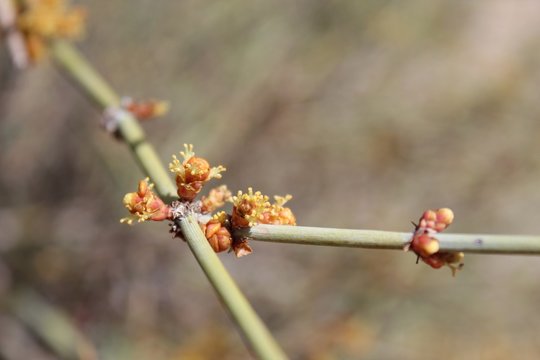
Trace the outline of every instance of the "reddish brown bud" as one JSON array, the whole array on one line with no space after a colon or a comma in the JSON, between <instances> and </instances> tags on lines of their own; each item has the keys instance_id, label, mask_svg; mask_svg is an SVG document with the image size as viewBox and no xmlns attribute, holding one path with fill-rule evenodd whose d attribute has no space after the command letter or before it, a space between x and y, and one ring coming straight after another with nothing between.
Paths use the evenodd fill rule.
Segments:
<instances>
[{"instance_id":1,"label":"reddish brown bud","mask_svg":"<svg viewBox=\"0 0 540 360\"><path fill-rule=\"evenodd\" d=\"M128 97L124 97L121 102L122 107L131 113L140 120L146 120L158 117L163 115L167 113L169 108L169 104L167 102L155 100L141 101L135 101Z\"/></svg>"},{"instance_id":2,"label":"reddish brown bud","mask_svg":"<svg viewBox=\"0 0 540 360\"><path fill-rule=\"evenodd\" d=\"M148 183L148 179L140 180L137 192L129 193L124 196L123 202L126 207L132 216L120 220L129 224L136 220L140 222L148 220L157 221L161 221L172 218L171 207L166 204L152 191L153 185Z\"/></svg>"},{"instance_id":3,"label":"reddish brown bud","mask_svg":"<svg viewBox=\"0 0 540 360\"><path fill-rule=\"evenodd\" d=\"M212 219L206 224L200 224L202 230L210 245L215 252L220 252L228 250L231 246L232 241L232 237L230 233L226 227L217 219Z\"/></svg>"},{"instance_id":4,"label":"reddish brown bud","mask_svg":"<svg viewBox=\"0 0 540 360\"><path fill-rule=\"evenodd\" d=\"M436 219L438 223L440 223L444 224L448 226L452 223L454 218L454 214L452 210L448 208L442 208L437 210L436 215Z\"/></svg>"},{"instance_id":5,"label":"reddish brown bud","mask_svg":"<svg viewBox=\"0 0 540 360\"><path fill-rule=\"evenodd\" d=\"M433 235L444 230L453 222L454 216L452 210L445 208L441 208L436 210L428 210L423 213L416 228L411 241L406 248L413 251L427 264L436 269L446 265L451 268L453 276L463 265L462 261L464 256L462 252L439 252L439 242Z\"/></svg>"},{"instance_id":6,"label":"reddish brown bud","mask_svg":"<svg viewBox=\"0 0 540 360\"><path fill-rule=\"evenodd\" d=\"M173 160L169 165L169 169L176 174L176 182L178 189L178 194L182 200L192 201L201 190L204 184L208 181L214 178L222 178L220 173L226 170L223 166L211 167L205 159L199 157L195 157L193 150L193 145L185 145L185 152L180 153L185 160L181 161L173 154Z\"/></svg>"},{"instance_id":7,"label":"reddish brown bud","mask_svg":"<svg viewBox=\"0 0 540 360\"><path fill-rule=\"evenodd\" d=\"M438 254L434 254L434 255L427 257L420 257L422 260L424 262L430 266L435 269L438 269L444 266L446 263Z\"/></svg>"},{"instance_id":8,"label":"reddish brown bud","mask_svg":"<svg viewBox=\"0 0 540 360\"><path fill-rule=\"evenodd\" d=\"M195 156L190 158L187 162L185 178L185 182L190 183L198 181L202 182L207 180L209 176L210 172L210 166L208 162L204 158L196 157Z\"/></svg>"},{"instance_id":9,"label":"reddish brown bud","mask_svg":"<svg viewBox=\"0 0 540 360\"><path fill-rule=\"evenodd\" d=\"M192 201L202 189L204 183L200 181L197 182L187 183L178 182L178 177L177 180L177 188L178 188L177 192L178 196L184 200L188 201Z\"/></svg>"},{"instance_id":10,"label":"reddish brown bud","mask_svg":"<svg viewBox=\"0 0 540 360\"><path fill-rule=\"evenodd\" d=\"M431 255L435 253L439 250L439 244L437 240L429 235L430 234L426 232L417 235L413 237L411 244L411 249L417 254L423 258Z\"/></svg>"},{"instance_id":11,"label":"reddish brown bud","mask_svg":"<svg viewBox=\"0 0 540 360\"><path fill-rule=\"evenodd\" d=\"M423 219L424 219L427 221L433 221L437 219L437 215L435 211L431 210L427 210L423 213L422 218Z\"/></svg>"}]
</instances>

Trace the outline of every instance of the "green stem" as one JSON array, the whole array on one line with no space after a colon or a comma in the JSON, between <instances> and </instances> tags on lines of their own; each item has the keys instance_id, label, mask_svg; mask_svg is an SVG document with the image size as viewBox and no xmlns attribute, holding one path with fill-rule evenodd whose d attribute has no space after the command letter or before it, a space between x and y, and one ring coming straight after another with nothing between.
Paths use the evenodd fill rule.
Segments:
<instances>
[{"instance_id":1,"label":"green stem","mask_svg":"<svg viewBox=\"0 0 540 360\"><path fill-rule=\"evenodd\" d=\"M260 359L286 359L285 355L226 270L217 256L211 248L196 222L190 218L181 221L181 226L190 248L209 280L240 329L248 345ZM119 97L106 82L92 67L74 47L64 41L57 41L51 44L51 52L58 65L102 108L117 107L119 103ZM168 173L162 164L151 144L146 141L144 132L135 118L125 111L119 120L119 132L130 147L135 158L144 172L156 185L156 189L162 198L167 199L176 198L176 189Z\"/></svg>"},{"instance_id":2,"label":"green stem","mask_svg":"<svg viewBox=\"0 0 540 360\"><path fill-rule=\"evenodd\" d=\"M224 267L216 254L211 248L196 220L191 215L180 221L182 232L197 260L222 301L230 312L233 318L242 332L243 336L252 347L253 352L261 359L285 359L286 357L265 326L261 321Z\"/></svg>"},{"instance_id":3,"label":"green stem","mask_svg":"<svg viewBox=\"0 0 540 360\"><path fill-rule=\"evenodd\" d=\"M311 227L291 226L258 225L253 227L236 231L234 236L247 238L253 240L282 243L290 243L312 245L382 249L403 249L411 240L412 232L407 233L371 230L355 230ZM435 235L440 244L440 251L458 251L487 254L528 255L540 255L540 236L500 235L439 233Z\"/></svg>"},{"instance_id":4,"label":"green stem","mask_svg":"<svg viewBox=\"0 0 540 360\"><path fill-rule=\"evenodd\" d=\"M107 83L85 59L79 52L68 43L63 41L56 41L51 44L51 53L53 57L63 70L65 70L76 83L103 109L119 106L119 97ZM176 190L169 174L163 165L152 145L146 140L144 131L136 119L127 112L123 112L118 120L119 131L123 139L130 147L136 159L146 176L150 177L155 184L157 190L164 199L170 199L176 196Z\"/></svg>"}]
</instances>

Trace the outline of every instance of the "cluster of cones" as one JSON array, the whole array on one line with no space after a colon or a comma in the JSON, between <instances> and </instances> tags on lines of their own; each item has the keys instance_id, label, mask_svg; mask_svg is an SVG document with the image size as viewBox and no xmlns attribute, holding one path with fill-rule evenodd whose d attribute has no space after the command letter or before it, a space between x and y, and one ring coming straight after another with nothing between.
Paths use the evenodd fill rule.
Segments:
<instances>
[{"instance_id":1,"label":"cluster of cones","mask_svg":"<svg viewBox=\"0 0 540 360\"><path fill-rule=\"evenodd\" d=\"M413 250L421 260L433 268L437 269L447 265L451 270L453 275L463 267L463 262L464 254L461 252L454 252L440 251L439 242L435 237L436 234L443 231L453 222L454 217L453 210L446 208L434 210L426 210L423 214L415 228L411 242L407 245L405 250Z\"/></svg>"},{"instance_id":2,"label":"cluster of cones","mask_svg":"<svg viewBox=\"0 0 540 360\"><path fill-rule=\"evenodd\" d=\"M165 203L153 191L153 185L149 184L147 179L140 181L139 186L136 192L126 194L123 202L131 215L120 221L130 224L136 221L141 222L149 220L156 221L170 220L174 221L186 215L185 209L189 208L197 214L200 226L211 247L217 252L231 250L239 257L252 253L252 249L248 244L246 239L237 239L232 236L234 229L249 227L259 224L288 225L296 225L296 220L290 208L283 205L292 198L289 194L284 197L276 196L274 203L269 203L269 197L264 195L249 188L247 193L239 192L234 197L224 184L213 189L199 200L195 200L206 183L212 179L221 179L221 172L226 170L223 166L211 167L206 159L195 156L192 145L184 145L186 150L180 153L181 159L174 156L169 168L175 175L175 179L179 200L170 205ZM212 215L217 210L227 203L232 203L232 209L231 214L221 211ZM182 235L175 230L176 235Z\"/></svg>"}]
</instances>

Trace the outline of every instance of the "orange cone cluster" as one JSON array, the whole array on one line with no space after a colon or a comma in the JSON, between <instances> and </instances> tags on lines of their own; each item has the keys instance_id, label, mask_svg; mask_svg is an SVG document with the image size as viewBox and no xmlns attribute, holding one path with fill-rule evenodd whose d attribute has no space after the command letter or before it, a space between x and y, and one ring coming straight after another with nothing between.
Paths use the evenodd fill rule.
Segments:
<instances>
[{"instance_id":1,"label":"orange cone cluster","mask_svg":"<svg viewBox=\"0 0 540 360\"><path fill-rule=\"evenodd\" d=\"M174 173L179 201L175 201L170 206L165 204L153 191L147 180L141 181L137 192L127 194L124 198L124 204L132 215L120 221L130 224L136 220L140 222L147 220L161 221L166 220L176 221L191 212L197 215L200 227L213 250L219 252L228 250L233 251L239 257L250 254L252 250L245 239L233 237L234 229L250 227L259 224L286 225L296 225L296 219L290 208L283 206L293 197L290 195L282 196L275 196L273 204L269 202L269 197L249 188L247 193L238 192L237 196L233 196L226 186L222 185L213 189L199 200L195 200L207 182L215 178L221 178L221 172L226 170L223 166L211 167L206 159L195 156L192 145L184 144L184 151L180 153L182 160L173 155L173 160L169 165L170 171ZM232 211L231 216L222 211L209 218L211 213L224 206L227 202L232 203ZM182 237L179 226L174 223L171 230L177 237Z\"/></svg>"},{"instance_id":2,"label":"orange cone cluster","mask_svg":"<svg viewBox=\"0 0 540 360\"><path fill-rule=\"evenodd\" d=\"M149 179L148 178L139 182L138 190L135 192L126 194L124 197L123 202L125 206L132 215L128 217L121 219L121 222L131 224L136 220L138 222L142 222L147 220L158 221L162 221L167 219L171 219L171 208L167 205L152 191L153 187L153 184L149 184Z\"/></svg>"},{"instance_id":3,"label":"orange cone cluster","mask_svg":"<svg viewBox=\"0 0 540 360\"><path fill-rule=\"evenodd\" d=\"M249 188L247 193L238 192L237 196L232 197L233 206L232 217L232 223L234 227L241 228L250 227L256 224L289 225L296 225L296 220L290 208L282 206L293 197L287 194L285 197L277 196L274 197L275 201L272 205L269 201L269 198L258 191L254 193L252 188Z\"/></svg>"},{"instance_id":4,"label":"orange cone cluster","mask_svg":"<svg viewBox=\"0 0 540 360\"><path fill-rule=\"evenodd\" d=\"M181 200L186 201L193 201L197 195L202 189L204 184L214 178L218 179L222 177L220 173L226 170L223 166L211 167L206 159L200 157L196 157L193 151L193 145L184 144L185 151L180 153L183 158L182 162L173 154L173 160L169 165L170 171L176 174L176 184L178 189L177 193Z\"/></svg>"},{"instance_id":5,"label":"orange cone cluster","mask_svg":"<svg viewBox=\"0 0 540 360\"><path fill-rule=\"evenodd\" d=\"M148 120L163 116L169 111L169 103L165 101L159 100L153 100L137 101L129 97L122 97L121 104L122 108L128 111L135 117L140 120Z\"/></svg>"},{"instance_id":6,"label":"orange cone cluster","mask_svg":"<svg viewBox=\"0 0 540 360\"><path fill-rule=\"evenodd\" d=\"M453 222L454 216L452 210L445 208L434 210L429 210L425 211L415 229L411 243L406 247L416 253L420 259L433 268L437 269L447 265L451 270L454 276L456 271L462 268L464 255L462 252L443 252L439 251L439 242L434 236L435 234L443 231Z\"/></svg>"}]
</instances>

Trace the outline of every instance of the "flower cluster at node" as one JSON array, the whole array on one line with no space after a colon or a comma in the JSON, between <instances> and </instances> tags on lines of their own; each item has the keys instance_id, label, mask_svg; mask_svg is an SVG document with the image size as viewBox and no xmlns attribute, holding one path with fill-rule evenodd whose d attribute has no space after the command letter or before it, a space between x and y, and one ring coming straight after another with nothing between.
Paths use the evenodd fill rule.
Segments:
<instances>
[{"instance_id":1,"label":"flower cluster at node","mask_svg":"<svg viewBox=\"0 0 540 360\"><path fill-rule=\"evenodd\" d=\"M434 210L429 210L425 211L415 228L411 242L406 246L405 250L411 250L416 253L419 258L427 264L436 269L446 265L451 269L453 275L463 267L463 262L464 254L461 252L451 252L439 251L439 242L434 235L445 230L453 221L454 217L452 210L445 208Z\"/></svg>"},{"instance_id":2,"label":"flower cluster at node","mask_svg":"<svg viewBox=\"0 0 540 360\"><path fill-rule=\"evenodd\" d=\"M165 101L159 100L155 100L137 101L129 97L123 97L120 102L120 106L124 109L128 111L135 117L140 120L148 120L163 116L169 111L169 103Z\"/></svg>"},{"instance_id":3,"label":"flower cluster at node","mask_svg":"<svg viewBox=\"0 0 540 360\"><path fill-rule=\"evenodd\" d=\"M293 196L274 196L275 201L270 204L269 197L249 188L247 194L240 191L234 197L225 184L210 190L207 195L195 200L207 182L214 178L221 179L221 172L226 170L223 166L211 167L206 159L195 156L192 145L184 144L185 151L181 152L182 160L173 155L173 161L169 164L169 168L176 176L177 193L179 197L179 201L173 201L171 205L166 205L152 190L153 185L149 185L147 180L141 181L137 192L127 194L124 198L124 203L131 216L120 221L131 224L136 220L140 222L147 220L157 221L172 220L171 232L177 237L184 238L178 221L189 215L195 215L204 235L215 252L232 251L239 257L250 254L252 250L246 239L233 237L234 230L253 226L257 224L288 225L296 225L296 219L290 208L284 206ZM228 203L232 203L232 211L230 215L223 211L218 212L212 216L212 213L224 206Z\"/></svg>"},{"instance_id":4,"label":"flower cluster at node","mask_svg":"<svg viewBox=\"0 0 540 360\"><path fill-rule=\"evenodd\" d=\"M258 223L262 224L283 225L296 225L296 220L291 210L283 206L288 201L293 198L290 194L284 197L278 196L274 197L275 201L272 205L269 201L269 197L264 195L258 191L254 193L252 188L249 188L247 193L238 192L236 196L232 197L233 208L232 215L232 223L234 227L240 228L251 227Z\"/></svg>"},{"instance_id":5,"label":"flower cluster at node","mask_svg":"<svg viewBox=\"0 0 540 360\"><path fill-rule=\"evenodd\" d=\"M220 173L226 170L223 166L211 167L206 159L200 157L196 157L193 151L193 145L184 144L185 151L179 153L183 157L183 161L181 161L173 154L173 160L169 165L170 171L176 174L176 184L178 189L177 193L181 200L188 201L192 201L202 189L203 185L210 180L214 178L218 179L222 177Z\"/></svg>"},{"instance_id":6,"label":"flower cluster at node","mask_svg":"<svg viewBox=\"0 0 540 360\"><path fill-rule=\"evenodd\" d=\"M77 7L69 8L64 0L25 0L20 8L17 23L17 27L23 35L28 55L31 61L34 62L42 58L46 51L46 42L51 39L62 38L77 38L81 36L84 30L84 25L86 14L82 8Z\"/></svg>"},{"instance_id":7,"label":"flower cluster at node","mask_svg":"<svg viewBox=\"0 0 540 360\"><path fill-rule=\"evenodd\" d=\"M165 204L152 190L154 185L149 183L149 179L147 178L139 182L138 189L136 192L126 194L124 197L123 202L125 206L132 215L128 217L121 219L122 223L132 224L135 220L138 222L143 222L147 220L158 221L162 221L167 219L171 219L172 215L171 211L171 207Z\"/></svg>"}]
</instances>

